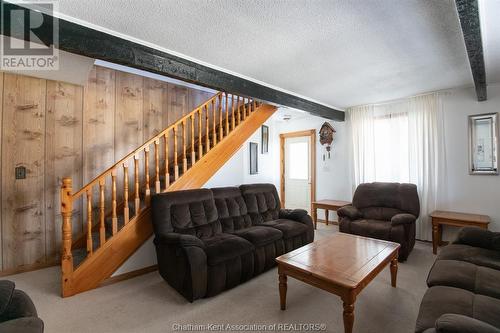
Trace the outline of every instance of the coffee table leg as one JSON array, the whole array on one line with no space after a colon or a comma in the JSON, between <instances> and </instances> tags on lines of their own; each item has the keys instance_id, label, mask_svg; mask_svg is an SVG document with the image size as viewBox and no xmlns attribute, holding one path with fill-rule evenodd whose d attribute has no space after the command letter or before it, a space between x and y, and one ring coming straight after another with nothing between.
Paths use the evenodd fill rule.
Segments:
<instances>
[{"instance_id":1,"label":"coffee table leg","mask_svg":"<svg viewBox=\"0 0 500 333\"><path fill-rule=\"evenodd\" d=\"M396 287L397 276L398 266L398 261L397 257L393 259L392 259L390 264L391 278L391 283L392 287Z\"/></svg>"},{"instance_id":2,"label":"coffee table leg","mask_svg":"<svg viewBox=\"0 0 500 333\"><path fill-rule=\"evenodd\" d=\"M352 333L354 321L354 297L353 297L349 295L349 296L342 298L343 302L343 313L344 329L345 333Z\"/></svg>"},{"instance_id":3,"label":"coffee table leg","mask_svg":"<svg viewBox=\"0 0 500 333\"><path fill-rule=\"evenodd\" d=\"M280 302L280 306L281 310L285 310L286 308L286 303L287 283L287 276L284 274L279 274L279 284Z\"/></svg>"}]
</instances>

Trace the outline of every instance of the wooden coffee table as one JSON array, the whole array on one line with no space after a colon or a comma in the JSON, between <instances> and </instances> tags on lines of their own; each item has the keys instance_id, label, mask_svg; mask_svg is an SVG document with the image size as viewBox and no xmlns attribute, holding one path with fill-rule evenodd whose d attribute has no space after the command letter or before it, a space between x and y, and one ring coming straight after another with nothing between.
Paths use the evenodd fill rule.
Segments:
<instances>
[{"instance_id":1,"label":"wooden coffee table","mask_svg":"<svg viewBox=\"0 0 500 333\"><path fill-rule=\"evenodd\" d=\"M281 310L286 310L287 275L319 288L340 296L343 301L343 316L345 332L352 332L354 321L354 305L356 297L376 276L381 271L390 263L391 285L396 288L397 268L397 261L400 245L396 243L342 233L337 233L329 237L323 238L286 254L276 258L278 265L280 301Z\"/></svg>"}]
</instances>

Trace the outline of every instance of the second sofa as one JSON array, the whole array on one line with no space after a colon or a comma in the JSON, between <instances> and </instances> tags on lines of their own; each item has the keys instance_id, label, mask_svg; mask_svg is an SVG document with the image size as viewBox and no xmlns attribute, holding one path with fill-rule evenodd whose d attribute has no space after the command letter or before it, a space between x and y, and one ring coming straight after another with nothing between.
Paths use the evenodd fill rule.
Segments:
<instances>
[{"instance_id":1,"label":"second sofa","mask_svg":"<svg viewBox=\"0 0 500 333\"><path fill-rule=\"evenodd\" d=\"M155 236L155 242L160 275L175 289L189 301L214 295L233 287L274 266L276 257L313 241L314 235L312 219L304 210L282 210L275 186L271 184L253 184L234 187L167 192L152 197L152 220Z\"/></svg>"}]
</instances>

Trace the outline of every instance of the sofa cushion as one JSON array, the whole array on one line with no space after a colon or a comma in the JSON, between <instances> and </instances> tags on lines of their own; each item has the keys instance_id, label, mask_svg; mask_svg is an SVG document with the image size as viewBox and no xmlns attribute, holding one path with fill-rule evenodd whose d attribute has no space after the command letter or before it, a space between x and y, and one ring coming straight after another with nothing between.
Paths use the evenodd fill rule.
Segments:
<instances>
[{"instance_id":1,"label":"sofa cushion","mask_svg":"<svg viewBox=\"0 0 500 333\"><path fill-rule=\"evenodd\" d=\"M396 215L404 213L401 210L393 208L383 207L367 207L363 208L359 208L359 210L362 214L363 218L373 220L387 220L389 221Z\"/></svg>"},{"instance_id":2,"label":"sofa cushion","mask_svg":"<svg viewBox=\"0 0 500 333\"><path fill-rule=\"evenodd\" d=\"M253 226L248 228L238 230L233 233L235 235L243 238L247 240L256 246L263 246L274 242L283 238L283 233L279 230L274 228L270 228L265 226Z\"/></svg>"},{"instance_id":3,"label":"sofa cushion","mask_svg":"<svg viewBox=\"0 0 500 333\"><path fill-rule=\"evenodd\" d=\"M240 189L246 204L249 213L252 219L252 223L255 225L264 222L279 219L280 203L276 188L273 184L252 184L250 185L241 185Z\"/></svg>"},{"instance_id":4,"label":"sofa cushion","mask_svg":"<svg viewBox=\"0 0 500 333\"><path fill-rule=\"evenodd\" d=\"M250 227L252 224L251 218L248 214L247 207L240 190L238 187L224 187L222 188L212 188L212 190L223 232L230 233L236 230Z\"/></svg>"},{"instance_id":5,"label":"sofa cushion","mask_svg":"<svg viewBox=\"0 0 500 333\"><path fill-rule=\"evenodd\" d=\"M254 250L254 246L248 241L243 238L233 235L221 233L210 238L203 239L205 246L205 250L207 257L207 265L215 265L251 252Z\"/></svg>"},{"instance_id":6,"label":"sofa cushion","mask_svg":"<svg viewBox=\"0 0 500 333\"><path fill-rule=\"evenodd\" d=\"M469 262L478 265L500 270L500 251L496 251L462 244L451 244L441 248L437 260L456 260Z\"/></svg>"},{"instance_id":7,"label":"sofa cushion","mask_svg":"<svg viewBox=\"0 0 500 333\"><path fill-rule=\"evenodd\" d=\"M275 220L264 222L260 225L267 227L272 227L278 229L283 235L283 239L287 239L301 235L305 235L308 231L308 227L306 225L296 221L285 219L279 219Z\"/></svg>"},{"instance_id":8,"label":"sofa cushion","mask_svg":"<svg viewBox=\"0 0 500 333\"><path fill-rule=\"evenodd\" d=\"M212 192L207 189L198 189L194 190L175 191L158 194L152 197L152 220L155 234L157 235L174 232L193 235L199 238L209 238L217 234L222 232L215 203Z\"/></svg>"},{"instance_id":9,"label":"sofa cushion","mask_svg":"<svg viewBox=\"0 0 500 333\"><path fill-rule=\"evenodd\" d=\"M454 287L468 290L475 293L492 297L500 298L500 271L486 267L476 265L465 261L449 260L437 260L434 264L428 276L427 283L429 287L440 285Z\"/></svg>"},{"instance_id":10,"label":"sofa cushion","mask_svg":"<svg viewBox=\"0 0 500 333\"><path fill-rule=\"evenodd\" d=\"M358 186L354 194L352 203L355 208L362 209L372 207L381 207L390 208L415 215L417 217L419 216L420 210L419 200L416 185L405 183L396 183L375 182L371 183L365 183ZM384 215L390 213L387 210Z\"/></svg>"},{"instance_id":11,"label":"sofa cushion","mask_svg":"<svg viewBox=\"0 0 500 333\"><path fill-rule=\"evenodd\" d=\"M500 327L500 300L495 298L475 294L469 291L457 288L444 286L435 286L428 289L423 298L417 320L416 329L417 333L425 331L427 329L434 327L437 319L446 313L463 315L483 321L496 327Z\"/></svg>"},{"instance_id":12,"label":"sofa cushion","mask_svg":"<svg viewBox=\"0 0 500 333\"><path fill-rule=\"evenodd\" d=\"M389 240L392 226L390 221L375 220L363 219L351 221L350 226L350 232L357 235L374 238L381 239Z\"/></svg>"}]
</instances>

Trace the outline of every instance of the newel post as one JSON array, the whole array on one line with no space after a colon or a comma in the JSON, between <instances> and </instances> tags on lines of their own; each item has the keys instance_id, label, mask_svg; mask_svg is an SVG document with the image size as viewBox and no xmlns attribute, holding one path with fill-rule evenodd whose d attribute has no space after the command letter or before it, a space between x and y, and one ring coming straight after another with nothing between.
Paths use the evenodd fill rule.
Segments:
<instances>
[{"instance_id":1,"label":"newel post","mask_svg":"<svg viewBox=\"0 0 500 333\"><path fill-rule=\"evenodd\" d=\"M69 280L73 272L73 261L71 247L72 249L72 212L73 208L72 195L72 178L63 178L61 190L61 203L62 225L62 251L61 260L62 282L62 293L65 297L65 286L69 285Z\"/></svg>"}]
</instances>

